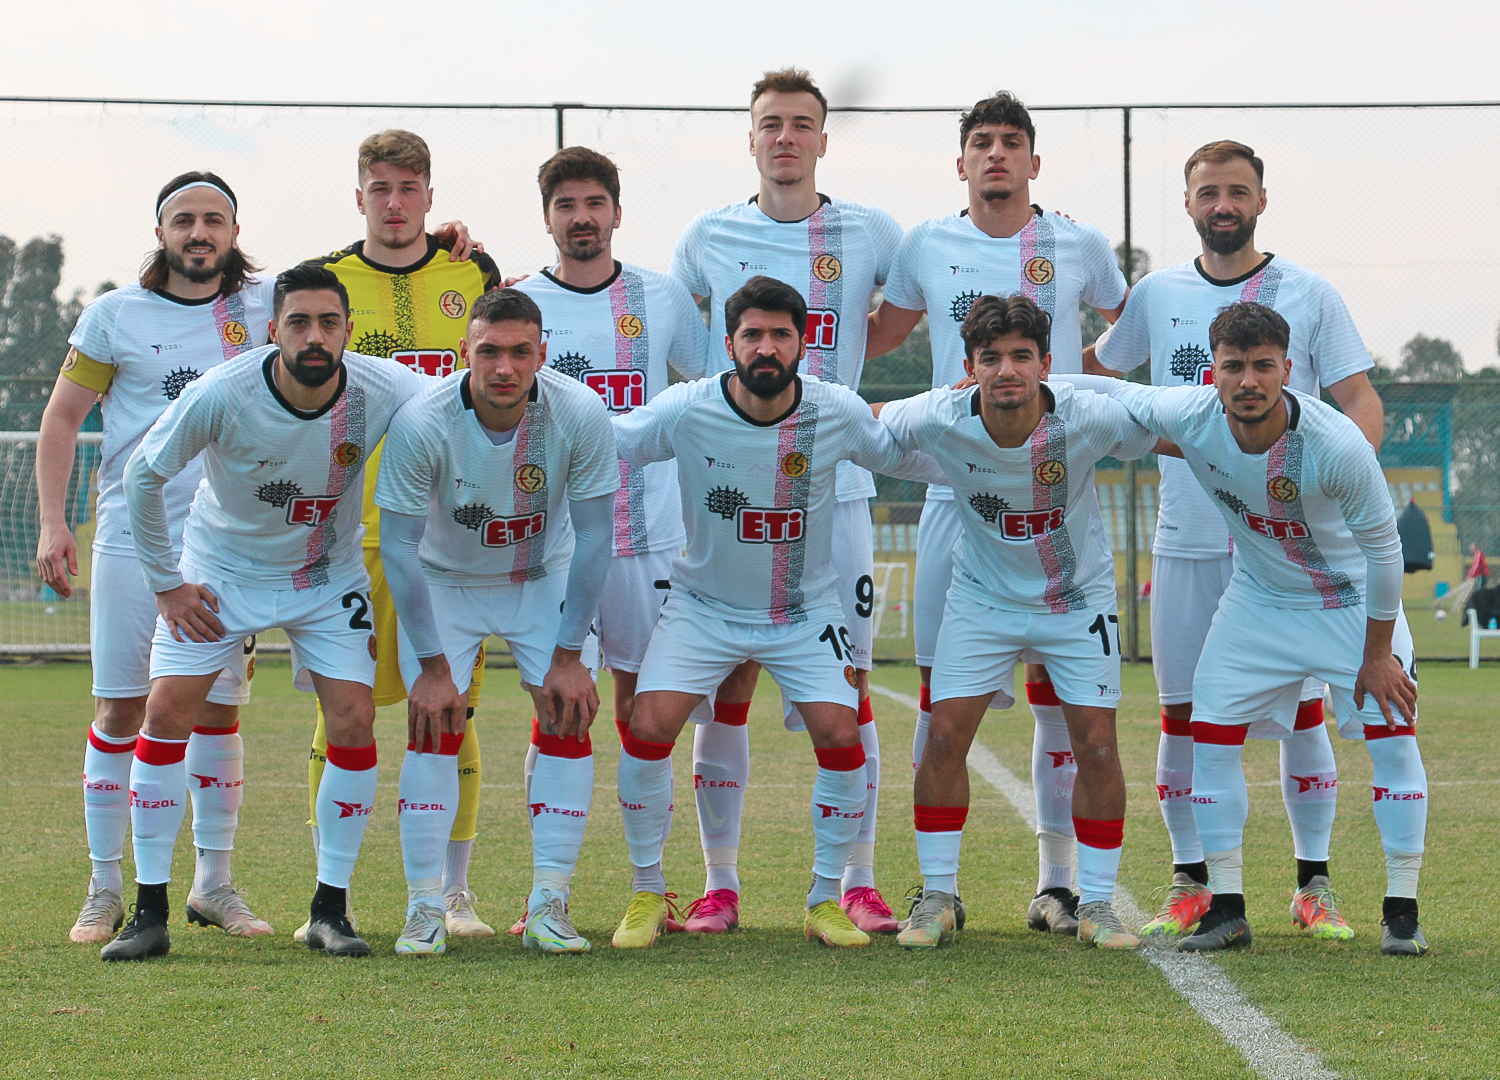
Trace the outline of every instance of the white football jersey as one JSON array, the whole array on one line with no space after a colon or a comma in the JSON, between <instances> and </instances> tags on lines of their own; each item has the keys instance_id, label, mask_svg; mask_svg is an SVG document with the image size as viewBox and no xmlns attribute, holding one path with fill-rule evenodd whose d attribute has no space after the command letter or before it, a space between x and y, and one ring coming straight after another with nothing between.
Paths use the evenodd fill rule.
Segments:
<instances>
[{"instance_id":1,"label":"white football jersey","mask_svg":"<svg viewBox=\"0 0 1500 1080\"><path fill-rule=\"evenodd\" d=\"M150 427L187 385L209 369L267 342L275 279L250 279L241 291L196 302L176 299L133 284L101 295L83 310L68 343L84 356L115 368L101 403L104 434L101 462L97 474L98 492L94 549L112 554L135 555L122 484L124 465ZM174 546L178 545L190 505L203 473L200 462L191 462L164 490L168 522Z\"/></svg>"},{"instance_id":2,"label":"white football jersey","mask_svg":"<svg viewBox=\"0 0 1500 1080\"><path fill-rule=\"evenodd\" d=\"M1372 447L1351 420L1313 396L1285 390L1289 415L1288 431L1265 454L1247 455L1237 445L1215 387L1160 387L1120 384L1116 396L1141 424L1180 446L1197 483L1206 491L1234 537L1235 579L1230 588L1248 587L1269 606L1281 608L1343 608L1364 605L1368 558L1350 530L1377 531L1388 524L1394 536L1395 513L1385 478ZM1395 618L1395 602L1387 613L1370 610L1371 618Z\"/></svg>"},{"instance_id":3,"label":"white football jersey","mask_svg":"<svg viewBox=\"0 0 1500 1080\"><path fill-rule=\"evenodd\" d=\"M490 586L516 584L567 571L574 544L568 500L582 501L619 490L620 472L609 415L598 394L575 379L545 368L539 370L527 408L511 439L498 446L481 429L473 405L467 369L453 373L402 408L392 422L385 442L374 498L380 509L428 519L419 554L433 584Z\"/></svg>"},{"instance_id":4,"label":"white football jersey","mask_svg":"<svg viewBox=\"0 0 1500 1080\"><path fill-rule=\"evenodd\" d=\"M364 574L360 545L364 463L383 437L396 410L428 385L428 379L398 362L344 351L339 393L316 414L294 410L275 386L273 370L278 349L272 344L217 367L191 384L165 412L140 444L146 465L161 476L183 469L201 451L205 479L194 499L183 537L183 560L235 583L271 589L301 589Z\"/></svg>"},{"instance_id":5,"label":"white football jersey","mask_svg":"<svg viewBox=\"0 0 1500 1080\"><path fill-rule=\"evenodd\" d=\"M832 558L836 466L843 459L880 472L897 467L904 456L887 430L872 416L868 404L847 388L799 376L797 402L778 422L752 421L730 400L727 374L671 387L651 403L614 420L621 458L640 463L677 457L679 490L687 538L685 553L675 562L670 579L675 596L690 598L718 617L733 621L783 624L812 620L843 621Z\"/></svg>"},{"instance_id":6,"label":"white football jersey","mask_svg":"<svg viewBox=\"0 0 1500 1080\"><path fill-rule=\"evenodd\" d=\"M715 373L734 367L725 347L724 303L749 279L760 274L791 284L807 302L806 355L800 370L826 382L858 390L865 355L870 297L886 280L903 230L893 217L878 209L821 196L822 204L809 218L796 222L778 222L765 215L755 198L701 214L688 225L674 251L670 272L696 295L711 297L709 371ZM838 470L838 500L871 498L876 492L870 475L849 463Z\"/></svg>"},{"instance_id":7,"label":"white football jersey","mask_svg":"<svg viewBox=\"0 0 1500 1080\"><path fill-rule=\"evenodd\" d=\"M1080 301L1098 309L1113 310L1126 297L1127 287L1109 240L1097 229L1039 209L1014 237L993 238L974 225L966 210L923 222L910 229L898 247L883 299L902 309L927 312L932 360L932 386L949 387L964 377L964 348L960 329L974 301L983 295L1010 296L1019 292L1051 315L1051 370L1056 373L1082 372L1081 329L1077 315ZM933 485L926 494L929 499L953 498L948 487Z\"/></svg>"},{"instance_id":8,"label":"white football jersey","mask_svg":"<svg viewBox=\"0 0 1500 1080\"><path fill-rule=\"evenodd\" d=\"M1100 339L1095 349L1101 365L1124 372L1150 360L1152 384L1160 386L1204 385L1212 382L1209 326L1221 308L1239 301L1254 301L1273 308L1287 320L1290 330L1291 387L1314 397L1326 386L1373 367L1373 362L1339 294L1326 278L1269 254L1251 274L1224 282L1204 276L1196 259L1146 275L1134 288L1119 319ZM1159 507L1153 553L1181 558L1222 558L1232 550L1229 530L1210 511L1209 498L1180 459L1162 458Z\"/></svg>"},{"instance_id":9,"label":"white football jersey","mask_svg":"<svg viewBox=\"0 0 1500 1080\"><path fill-rule=\"evenodd\" d=\"M652 399L669 385L668 364L686 379L705 375L709 334L688 289L674 278L637 266L617 262L614 276L595 288L581 289L565 284L546 269L515 284L533 298L543 313L549 368L573 378L598 393L610 414L622 414ZM627 556L680 548L684 538L673 460L641 466L620 462L615 506L614 555Z\"/></svg>"},{"instance_id":10,"label":"white football jersey","mask_svg":"<svg viewBox=\"0 0 1500 1080\"><path fill-rule=\"evenodd\" d=\"M935 458L949 479L965 532L954 553L953 588L997 609L1036 613L1116 611L1115 565L1097 500L1093 473L1100 457L1137 458L1150 451L1158 437L1133 421L1126 407L1108 397L1058 382L1040 388L1051 403L1026 445L1000 448L983 426L977 389L942 388L884 406L881 418L905 450L922 450Z\"/></svg>"}]
</instances>

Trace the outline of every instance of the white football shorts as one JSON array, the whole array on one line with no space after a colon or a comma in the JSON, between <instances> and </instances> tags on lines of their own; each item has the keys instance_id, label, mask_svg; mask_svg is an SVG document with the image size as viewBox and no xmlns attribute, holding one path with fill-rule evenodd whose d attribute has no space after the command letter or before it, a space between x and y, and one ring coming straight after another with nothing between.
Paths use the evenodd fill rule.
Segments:
<instances>
[{"instance_id":1,"label":"white football shorts","mask_svg":"<svg viewBox=\"0 0 1500 1080\"><path fill-rule=\"evenodd\" d=\"M1153 559L1150 611L1153 667L1161 705L1190 703L1193 699L1193 677L1209 627L1233 572L1233 558L1228 556L1220 559L1194 559L1157 555ZM1321 681L1309 678L1304 685L1300 701L1323 698L1324 687Z\"/></svg>"},{"instance_id":2,"label":"white football shorts","mask_svg":"<svg viewBox=\"0 0 1500 1080\"><path fill-rule=\"evenodd\" d=\"M428 584L439 636L458 692L467 693L479 647L491 633L506 641L525 686L542 687L556 645L568 575L560 573L521 583L488 586ZM420 664L403 630L398 636L401 673L408 690L420 672Z\"/></svg>"},{"instance_id":3,"label":"white football shorts","mask_svg":"<svg viewBox=\"0 0 1500 1080\"><path fill-rule=\"evenodd\" d=\"M1356 709L1352 693L1363 658L1366 621L1365 606L1336 609L1285 609L1272 607L1232 585L1222 600L1205 641L1193 688L1193 720L1228 725L1249 724L1251 737L1284 738L1292 734L1297 706L1304 693L1304 680L1311 678L1329 684L1339 733L1346 739L1362 739L1364 725L1384 725L1385 721L1373 699L1366 695L1363 709ZM1415 682L1414 643L1403 610L1397 616L1391 649ZM1396 722L1405 725L1398 712Z\"/></svg>"},{"instance_id":4,"label":"white football shorts","mask_svg":"<svg viewBox=\"0 0 1500 1080\"><path fill-rule=\"evenodd\" d=\"M849 630L850 661L859 670L870 671L872 667L874 585L873 529L868 499L858 499L835 503L832 563L838 579L838 591L844 614L844 626Z\"/></svg>"},{"instance_id":5,"label":"white football shorts","mask_svg":"<svg viewBox=\"0 0 1500 1080\"><path fill-rule=\"evenodd\" d=\"M96 551L92 555L90 599L90 632L93 678L92 695L98 698L131 698L147 696L150 687L152 644L157 615L154 597L146 583L137 557ZM227 666L209 692L208 700L217 704L243 706L249 702L255 661L255 637L242 638L236 659Z\"/></svg>"},{"instance_id":6,"label":"white football shorts","mask_svg":"<svg viewBox=\"0 0 1500 1080\"><path fill-rule=\"evenodd\" d=\"M778 684L786 697L795 702L830 702L856 709L858 703L854 667L847 652L848 634L845 628L828 623L806 622L785 624L729 622L690 602L670 597L655 628L639 673L637 694L653 691L671 691L699 695L711 695L732 670L745 660L756 660Z\"/></svg>"},{"instance_id":7,"label":"white football shorts","mask_svg":"<svg viewBox=\"0 0 1500 1080\"><path fill-rule=\"evenodd\" d=\"M206 585L219 599L218 617L227 634L221 642L176 641L158 615L152 646L150 677L206 674L218 671L240 683L236 673L244 647L244 639L278 627L289 637L296 689L313 692L312 671L327 678L375 685L376 645L368 576L362 564L343 580L304 589L272 590L222 581L184 562L180 570L185 581Z\"/></svg>"},{"instance_id":8,"label":"white football shorts","mask_svg":"<svg viewBox=\"0 0 1500 1080\"><path fill-rule=\"evenodd\" d=\"M1119 619L1116 612L1029 613L997 609L961 593L950 594L939 634L931 685L931 701L993 694L990 708L1010 708L1014 703L1014 669L1025 653L1027 661L1045 664L1060 701L1070 704L1116 708L1120 699Z\"/></svg>"},{"instance_id":9,"label":"white football shorts","mask_svg":"<svg viewBox=\"0 0 1500 1080\"><path fill-rule=\"evenodd\" d=\"M670 572L677 553L674 548L631 556L612 556L595 624L599 634L603 666L615 671L634 673L639 671L653 630L659 618L670 588Z\"/></svg>"}]
</instances>

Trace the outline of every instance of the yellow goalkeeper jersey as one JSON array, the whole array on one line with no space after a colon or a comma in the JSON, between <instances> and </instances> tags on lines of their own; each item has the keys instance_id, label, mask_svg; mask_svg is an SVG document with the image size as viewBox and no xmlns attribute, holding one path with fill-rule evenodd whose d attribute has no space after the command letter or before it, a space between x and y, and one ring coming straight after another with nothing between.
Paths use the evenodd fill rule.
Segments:
<instances>
[{"instance_id":1,"label":"yellow goalkeeper jersey","mask_svg":"<svg viewBox=\"0 0 1500 1080\"><path fill-rule=\"evenodd\" d=\"M358 353L395 359L423 373L442 377L463 365L458 352L472 303L483 293L499 286L501 278L495 263L485 254L475 254L467 261L453 262L435 237L427 235L427 256L414 265L398 268L378 264L363 256L364 241L307 262L327 267L337 275L349 293L352 328L350 348ZM379 515L373 499L381 451L378 446L366 464L363 523L365 527L364 548L379 548Z\"/></svg>"}]
</instances>

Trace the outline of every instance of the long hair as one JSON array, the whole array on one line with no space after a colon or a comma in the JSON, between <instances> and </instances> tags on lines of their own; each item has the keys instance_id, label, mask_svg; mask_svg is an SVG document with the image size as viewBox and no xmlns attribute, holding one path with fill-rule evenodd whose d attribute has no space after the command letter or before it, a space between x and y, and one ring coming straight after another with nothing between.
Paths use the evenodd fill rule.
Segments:
<instances>
[{"instance_id":1,"label":"long hair","mask_svg":"<svg viewBox=\"0 0 1500 1080\"><path fill-rule=\"evenodd\" d=\"M240 250L237 243L233 243L222 274L221 291L227 295L242 290L250 275L262 269ZM191 171L172 178L160 191L157 202L158 212L172 194L191 183L205 182L214 185L227 193L233 207L236 201L232 191L224 180L212 172L202 171ZM146 256L141 268L139 280L142 287L154 291L165 290L169 276L169 269L165 249L160 247Z\"/></svg>"}]
</instances>

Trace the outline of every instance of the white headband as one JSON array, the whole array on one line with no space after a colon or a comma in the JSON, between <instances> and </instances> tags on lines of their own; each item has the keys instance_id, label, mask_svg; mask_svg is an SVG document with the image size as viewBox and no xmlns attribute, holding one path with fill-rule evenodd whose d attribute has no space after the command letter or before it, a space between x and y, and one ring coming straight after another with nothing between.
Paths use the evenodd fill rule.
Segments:
<instances>
[{"instance_id":1,"label":"white headband","mask_svg":"<svg viewBox=\"0 0 1500 1080\"><path fill-rule=\"evenodd\" d=\"M221 186L206 180L200 180L185 184L167 193L157 205L158 219L160 223L163 209L167 202L184 192L197 188L208 188L221 194L229 203L233 212L237 214L237 205L233 196Z\"/></svg>"}]
</instances>

